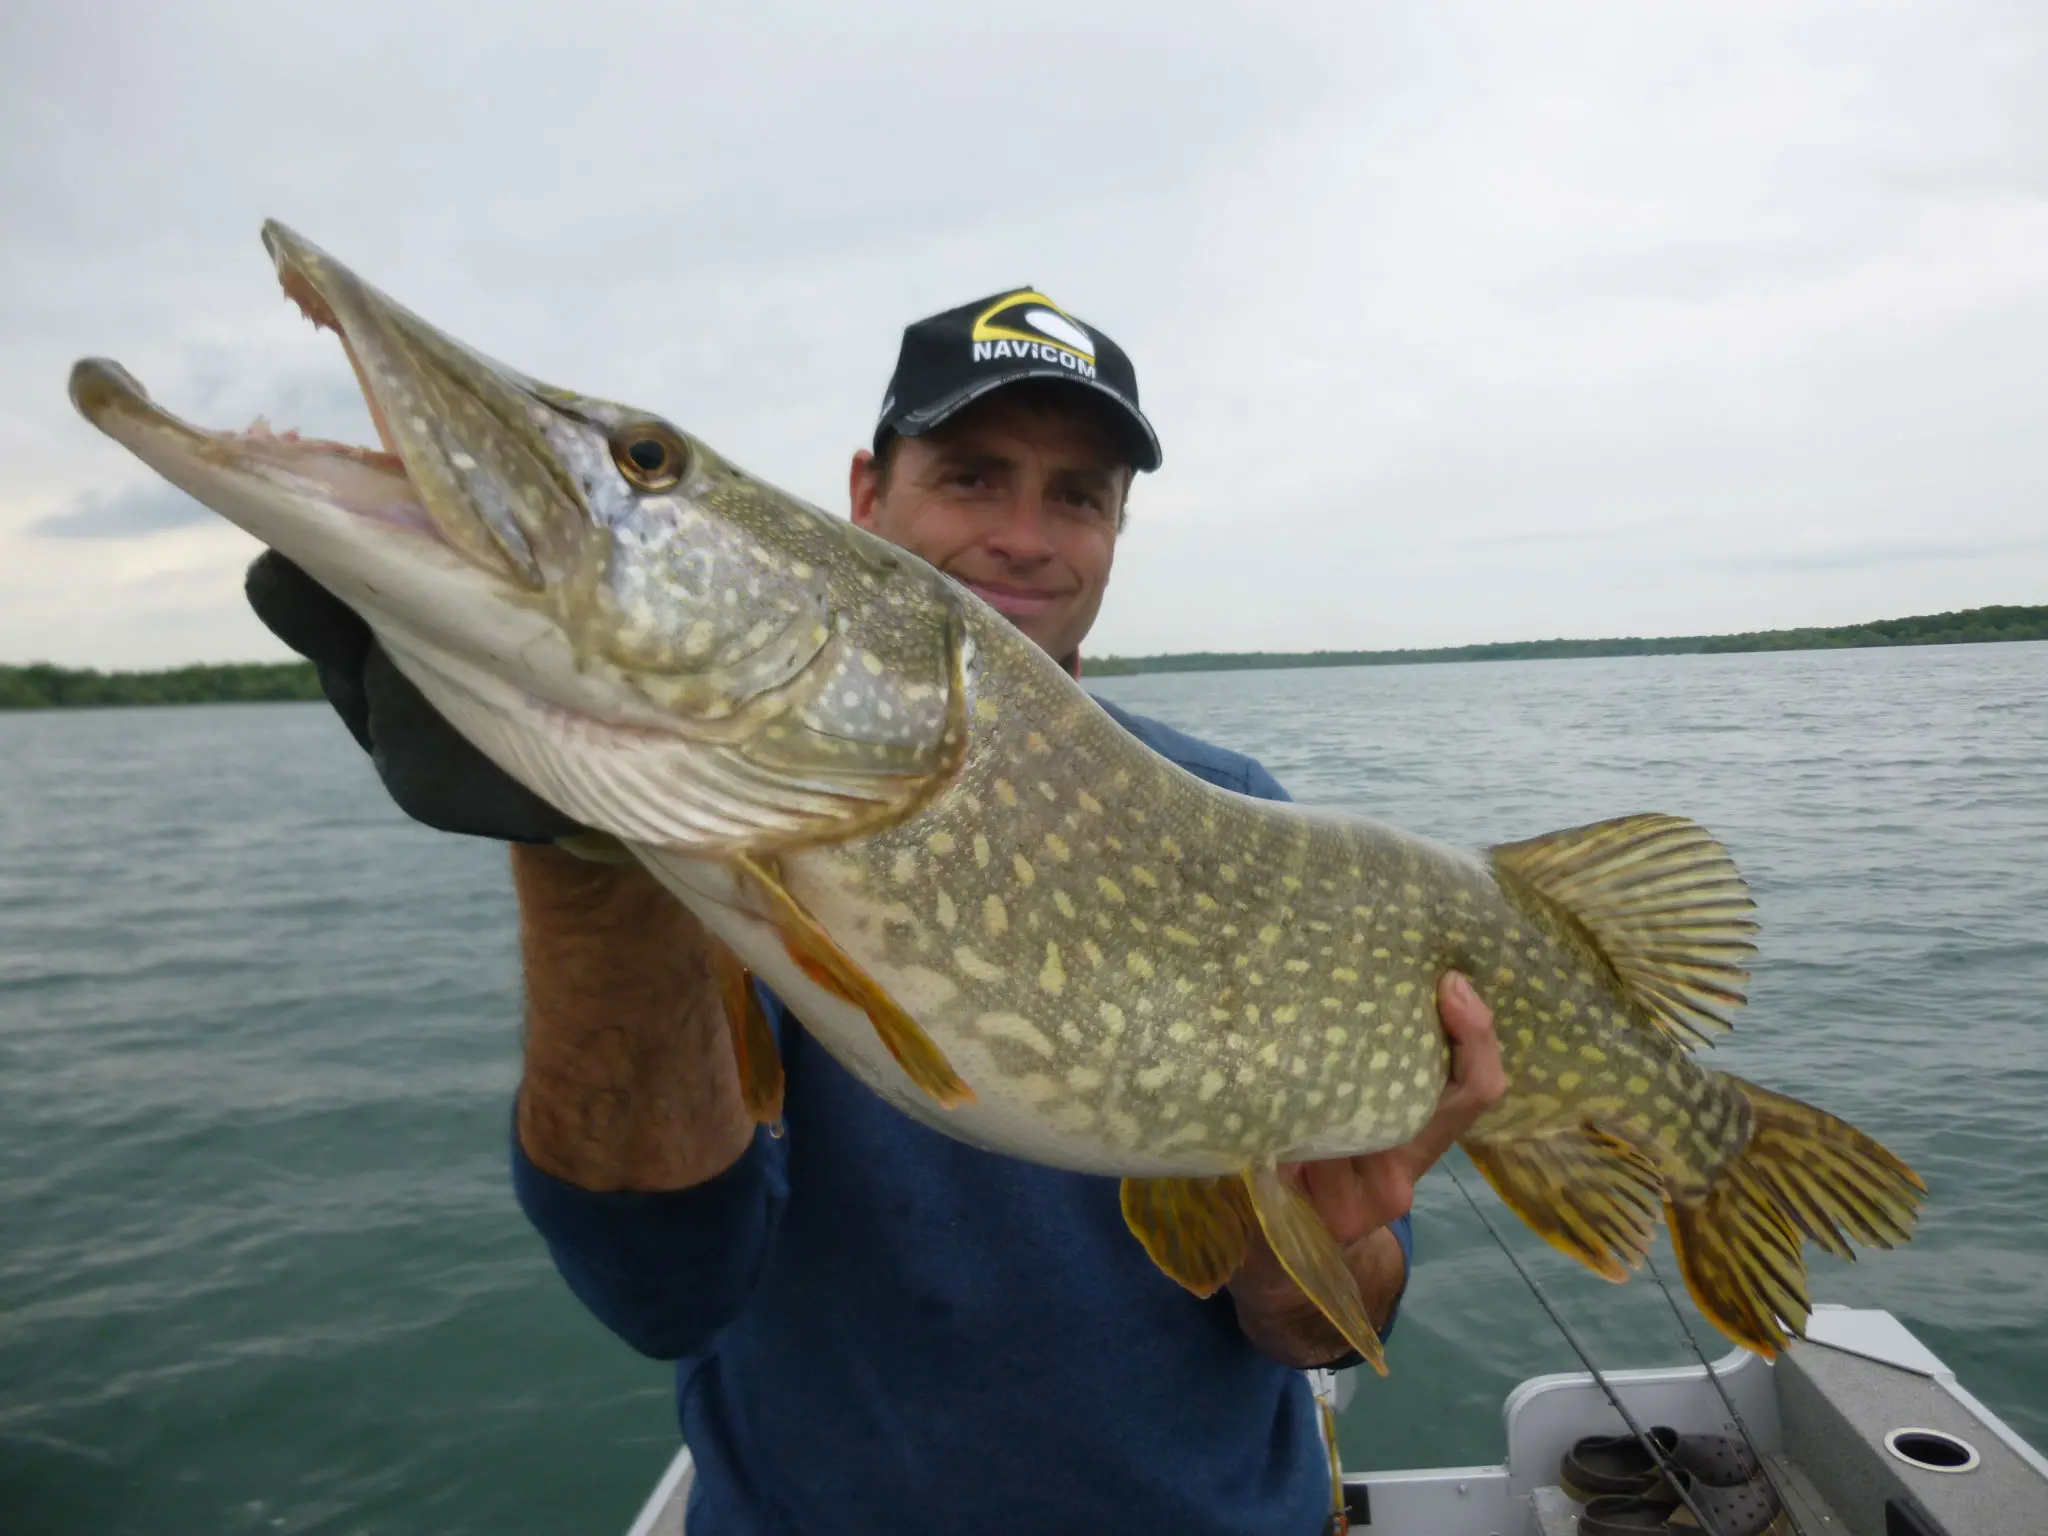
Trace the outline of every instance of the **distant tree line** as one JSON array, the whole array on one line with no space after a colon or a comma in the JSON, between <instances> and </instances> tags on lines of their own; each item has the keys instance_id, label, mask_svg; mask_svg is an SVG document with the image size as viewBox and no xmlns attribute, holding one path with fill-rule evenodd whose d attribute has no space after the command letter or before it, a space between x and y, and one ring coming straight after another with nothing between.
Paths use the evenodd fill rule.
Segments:
<instances>
[{"instance_id":1,"label":"distant tree line","mask_svg":"<svg viewBox=\"0 0 2048 1536\"><path fill-rule=\"evenodd\" d=\"M19 667L0 666L0 709L246 702L300 701L322 698L311 663L197 665L161 671L131 672L65 668L42 663Z\"/></svg>"},{"instance_id":2,"label":"distant tree line","mask_svg":"<svg viewBox=\"0 0 2048 1536\"><path fill-rule=\"evenodd\" d=\"M2048 605L2027 606L2001 605L1949 613L1881 620L1859 625L1741 633L1731 635L1581 640L1556 639L1403 650L1227 653L1205 652L1086 659L1085 674L1096 676L1144 673L1392 665L1450 662L1796 650L2048 640Z\"/></svg>"},{"instance_id":3,"label":"distant tree line","mask_svg":"<svg viewBox=\"0 0 2048 1536\"><path fill-rule=\"evenodd\" d=\"M1443 662L1764 651L2048 640L2048 605L1987 607L1959 612L1876 621L1862 625L1703 636L1585 640L1558 639L1411 650L1223 653L1201 652L1126 658L1088 658L1086 675L1413 664ZM322 696L311 664L302 663L198 665L153 672L105 672L43 664L0 668L0 709L315 700Z\"/></svg>"}]
</instances>

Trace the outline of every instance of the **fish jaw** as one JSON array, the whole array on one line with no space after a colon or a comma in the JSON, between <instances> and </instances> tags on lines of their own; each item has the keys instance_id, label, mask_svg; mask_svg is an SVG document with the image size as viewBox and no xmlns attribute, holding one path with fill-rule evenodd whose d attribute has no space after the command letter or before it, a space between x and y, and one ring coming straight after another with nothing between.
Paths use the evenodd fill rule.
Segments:
<instances>
[{"instance_id":1,"label":"fish jaw","mask_svg":"<svg viewBox=\"0 0 2048 1536\"><path fill-rule=\"evenodd\" d=\"M388 452L274 434L261 427L245 433L207 431L186 422L153 401L133 375L111 360L91 358L73 366L70 397L85 418L168 481L314 574L406 655L475 646L524 649L548 643L550 627L529 607L510 602L506 585L446 541L425 511L400 458Z\"/></svg>"},{"instance_id":2,"label":"fish jaw","mask_svg":"<svg viewBox=\"0 0 2048 1536\"><path fill-rule=\"evenodd\" d=\"M763 484L647 412L544 385L449 338L275 222L263 234L286 296L342 342L384 446L381 451L253 433L207 433L164 412L119 365L90 359L73 370L72 395L81 412L170 480L297 563L356 610L425 698L500 767L576 821L629 842L695 853L768 851L901 818L957 763L965 738L964 595L922 562Z\"/></svg>"}]
</instances>

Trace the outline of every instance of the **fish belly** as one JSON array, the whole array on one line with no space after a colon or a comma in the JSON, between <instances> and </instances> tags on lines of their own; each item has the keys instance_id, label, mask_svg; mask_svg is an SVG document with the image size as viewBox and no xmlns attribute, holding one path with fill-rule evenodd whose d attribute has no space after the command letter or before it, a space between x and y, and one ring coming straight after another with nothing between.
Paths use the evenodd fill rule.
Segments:
<instances>
[{"instance_id":1,"label":"fish belly","mask_svg":"<svg viewBox=\"0 0 2048 1536\"><path fill-rule=\"evenodd\" d=\"M947 1110L914 1084L884 1046L864 1011L813 980L794 960L775 926L755 911L728 866L639 847L635 852L658 879L792 1011L808 1032L857 1080L918 1122L969 1145L1068 1170L1110 1176L1210 1175L1236 1171L1243 1159L1203 1152L1160 1155L1111 1140L1106 1120L1094 1133L1073 1114L1047 1108L1049 1077L1042 1083L998 1069L985 1042L967 1031L948 1027L948 1012L935 1004L931 977L871 961L873 973L940 1046L975 1091L974 1101Z\"/></svg>"}]
</instances>

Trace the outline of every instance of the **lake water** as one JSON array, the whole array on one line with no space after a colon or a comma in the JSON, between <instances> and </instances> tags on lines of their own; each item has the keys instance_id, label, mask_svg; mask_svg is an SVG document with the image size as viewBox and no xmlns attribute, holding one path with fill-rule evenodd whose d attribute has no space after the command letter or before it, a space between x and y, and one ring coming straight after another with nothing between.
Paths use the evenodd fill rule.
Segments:
<instances>
[{"instance_id":1,"label":"lake water","mask_svg":"<svg viewBox=\"0 0 2048 1536\"><path fill-rule=\"evenodd\" d=\"M562 1289L511 1199L504 1168L519 1005L503 850L415 829L387 805L360 753L322 706L245 707L0 715L0 1532L618 1533L675 1445L668 1372L611 1340ZM2020 1431L2048 1445L2048 726L2048 644L1744 656L1649 658L1103 679L1092 686L1136 709L1260 757L1296 795L1471 844L1505 841L1636 809L1692 814L1722 835L1753 884L1765 929L1751 1005L1715 1061L1852 1118L1917 1166L1935 1192L1915 1243L1852 1266L1814 1255L1816 1296L1894 1309ZM1348 1463L1365 1468L1498 1459L1501 1398L1521 1378L1575 1364L1448 1181L1432 1177L1417 1202L1418 1263L1384 1382L1366 1375L1343 1428ZM1509 1235L1608 1364L1685 1359L1678 1327L1651 1283L1608 1287L1509 1223Z\"/></svg>"}]
</instances>

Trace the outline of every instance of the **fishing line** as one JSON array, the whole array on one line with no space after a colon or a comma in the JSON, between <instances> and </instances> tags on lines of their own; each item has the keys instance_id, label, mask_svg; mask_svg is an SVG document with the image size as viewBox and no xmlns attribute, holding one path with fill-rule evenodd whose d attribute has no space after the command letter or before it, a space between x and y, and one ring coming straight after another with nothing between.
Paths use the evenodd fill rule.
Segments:
<instances>
[{"instance_id":1,"label":"fishing line","mask_svg":"<svg viewBox=\"0 0 2048 1536\"><path fill-rule=\"evenodd\" d=\"M1712 1363L1709 1359L1651 1254L1645 1256L1648 1267L1694 1354L1699 1359L1744 1443L1758 1463L1790 1521L1795 1536L1805 1536L1805 1532L1775 1468L1761 1450Z\"/></svg>"},{"instance_id":2,"label":"fishing line","mask_svg":"<svg viewBox=\"0 0 2048 1536\"><path fill-rule=\"evenodd\" d=\"M1636 1440L1643 1446L1706 1536L1720 1536L1719 1529L1693 1499L1680 1470L1654 1439L1648 1435L1593 1360L1582 1341L1553 1304L1546 1292L1512 1249L1449 1162L1441 1163L1470 1207L1561 1334Z\"/></svg>"}]
</instances>

